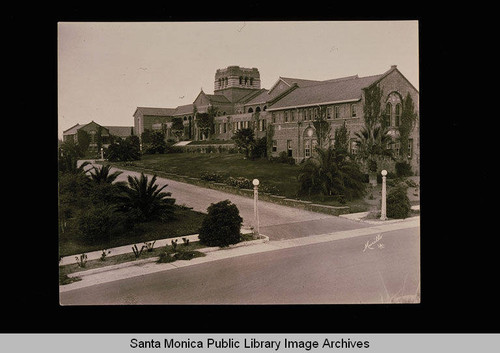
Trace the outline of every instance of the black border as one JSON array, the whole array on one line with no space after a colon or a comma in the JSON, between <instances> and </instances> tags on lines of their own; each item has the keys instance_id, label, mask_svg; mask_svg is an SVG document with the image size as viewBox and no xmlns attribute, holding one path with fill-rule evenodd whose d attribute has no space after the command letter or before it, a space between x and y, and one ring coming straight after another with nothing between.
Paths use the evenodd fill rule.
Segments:
<instances>
[{"instance_id":1,"label":"black border","mask_svg":"<svg viewBox=\"0 0 500 353\"><path fill-rule=\"evenodd\" d=\"M190 4L193 8L173 9L169 5L136 7L129 9L106 8L101 5L97 9L80 4L60 5L52 12L42 18L33 12L34 19L22 12L10 13L9 22L11 30L24 28L23 34L10 34L9 47L16 55L13 61L17 67L22 66L30 85L14 71L9 72L13 79L12 90L18 94L19 103L11 105L10 116L19 116L19 108L27 106L26 93L31 91L37 110L33 115L44 119L34 120L31 143L41 147L30 151L32 158L22 180L23 184L36 189L38 194L35 202L31 199L16 198L17 205L25 210L19 218L5 220L17 223L24 252L15 254L3 265L8 275L4 277L3 304L14 309L3 322L1 332L12 333L315 333L464 333L495 332L489 321L482 318L489 311L493 295L484 300L482 286L474 273L465 270L473 254L460 243L462 233L469 230L465 219L445 205L458 204L459 198L453 189L462 186L445 171L461 162L463 156L452 151L444 156L440 152L459 143L463 137L462 122L458 116L437 115L444 102L452 102L456 99L450 89L463 83L454 67L459 39L451 28L442 25L443 13L438 11L427 17L415 11L385 11L366 9L341 9L335 4L301 8L290 3L282 7L259 2L240 5L230 5L195 9L200 3ZM276 21L293 20L307 21L334 20L394 20L420 20L420 68L422 225L421 229L422 303L414 305L277 305L252 306L105 306L63 307L59 305L56 254L52 234L56 234L57 198L56 167L55 143L57 132L57 21L217 21L240 20ZM340 17L339 12L356 15ZM245 11L236 11L243 6Z\"/></svg>"}]
</instances>

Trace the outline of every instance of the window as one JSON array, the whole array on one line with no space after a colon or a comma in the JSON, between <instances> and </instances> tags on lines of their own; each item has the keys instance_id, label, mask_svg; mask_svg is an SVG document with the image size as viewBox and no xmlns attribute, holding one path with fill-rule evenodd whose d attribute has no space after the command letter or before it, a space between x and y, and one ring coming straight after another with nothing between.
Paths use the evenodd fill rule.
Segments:
<instances>
[{"instance_id":1,"label":"window","mask_svg":"<svg viewBox=\"0 0 500 353\"><path fill-rule=\"evenodd\" d=\"M334 109L334 118L336 119L340 118L340 108L339 106L335 106Z\"/></svg>"},{"instance_id":2,"label":"window","mask_svg":"<svg viewBox=\"0 0 500 353\"><path fill-rule=\"evenodd\" d=\"M276 123L276 115L273 111L271 115L272 117L272 122L275 123Z\"/></svg>"},{"instance_id":3,"label":"window","mask_svg":"<svg viewBox=\"0 0 500 353\"><path fill-rule=\"evenodd\" d=\"M401 104L397 103L399 104L396 104L395 119L395 126L399 126L400 125L401 109Z\"/></svg>"},{"instance_id":4,"label":"window","mask_svg":"<svg viewBox=\"0 0 500 353\"><path fill-rule=\"evenodd\" d=\"M351 104L351 117L354 117L352 118L356 117L356 106L355 104Z\"/></svg>"},{"instance_id":5,"label":"window","mask_svg":"<svg viewBox=\"0 0 500 353\"><path fill-rule=\"evenodd\" d=\"M223 133L226 133L227 131L227 123L223 123Z\"/></svg>"},{"instance_id":6,"label":"window","mask_svg":"<svg viewBox=\"0 0 500 353\"><path fill-rule=\"evenodd\" d=\"M295 111L293 110L291 111L290 112L290 121L295 121Z\"/></svg>"},{"instance_id":7,"label":"window","mask_svg":"<svg viewBox=\"0 0 500 353\"><path fill-rule=\"evenodd\" d=\"M288 111L284 111L284 121L287 122L288 122Z\"/></svg>"},{"instance_id":8,"label":"window","mask_svg":"<svg viewBox=\"0 0 500 353\"><path fill-rule=\"evenodd\" d=\"M310 157L311 155L311 151L310 140L306 140L305 143L305 154L304 152L305 157Z\"/></svg>"},{"instance_id":9,"label":"window","mask_svg":"<svg viewBox=\"0 0 500 353\"><path fill-rule=\"evenodd\" d=\"M291 140L287 140L287 145L288 157L292 157L292 142Z\"/></svg>"},{"instance_id":10,"label":"window","mask_svg":"<svg viewBox=\"0 0 500 353\"><path fill-rule=\"evenodd\" d=\"M332 115L332 107L328 107L327 110L327 119L331 119Z\"/></svg>"},{"instance_id":11,"label":"window","mask_svg":"<svg viewBox=\"0 0 500 353\"><path fill-rule=\"evenodd\" d=\"M272 143L272 152L277 152L277 140L273 140Z\"/></svg>"},{"instance_id":12,"label":"window","mask_svg":"<svg viewBox=\"0 0 500 353\"><path fill-rule=\"evenodd\" d=\"M358 146L356 142L356 140L351 140L351 154L356 155L357 153Z\"/></svg>"},{"instance_id":13,"label":"window","mask_svg":"<svg viewBox=\"0 0 500 353\"><path fill-rule=\"evenodd\" d=\"M387 117L389 120L389 125L392 126L393 126L392 115L392 107L391 103L387 103L385 113Z\"/></svg>"},{"instance_id":14,"label":"window","mask_svg":"<svg viewBox=\"0 0 500 353\"><path fill-rule=\"evenodd\" d=\"M411 159L413 154L413 139L409 139L408 142L408 158Z\"/></svg>"}]
</instances>

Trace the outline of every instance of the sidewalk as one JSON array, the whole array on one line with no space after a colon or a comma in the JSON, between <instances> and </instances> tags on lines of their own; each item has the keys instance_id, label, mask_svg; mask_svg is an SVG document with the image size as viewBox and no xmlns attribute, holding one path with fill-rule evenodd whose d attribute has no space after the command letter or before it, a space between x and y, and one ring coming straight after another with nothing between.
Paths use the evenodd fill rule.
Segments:
<instances>
[{"instance_id":1,"label":"sidewalk","mask_svg":"<svg viewBox=\"0 0 500 353\"><path fill-rule=\"evenodd\" d=\"M264 238L236 244L227 248L211 248L199 249L207 255L189 260L179 260L172 263L156 264L156 257L142 260L138 260L116 265L69 274L70 277L80 277L81 281L60 286L60 292L63 292L94 285L148 274L163 271L229 258L246 255L283 249L293 247L369 235L401 229L420 227L420 217L416 216L404 220L380 221L376 225L350 230L329 233L285 240L269 241L269 238L261 234ZM101 251L88 253L88 259L100 257ZM123 246L115 250L130 252L131 246ZM172 239L157 241L158 246L164 245ZM191 237L197 237L197 235L192 235ZM112 250L112 254L117 255Z\"/></svg>"}]
</instances>

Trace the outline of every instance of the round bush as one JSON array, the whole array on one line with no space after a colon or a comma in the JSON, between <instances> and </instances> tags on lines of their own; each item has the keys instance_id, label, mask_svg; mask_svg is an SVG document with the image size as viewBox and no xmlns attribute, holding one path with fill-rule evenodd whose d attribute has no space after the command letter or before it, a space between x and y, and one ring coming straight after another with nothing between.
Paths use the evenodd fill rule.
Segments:
<instances>
[{"instance_id":1,"label":"round bush","mask_svg":"<svg viewBox=\"0 0 500 353\"><path fill-rule=\"evenodd\" d=\"M405 184L400 184L391 189L387 196L387 217L397 219L407 218L410 214L411 206L406 190L407 189Z\"/></svg>"},{"instance_id":2,"label":"round bush","mask_svg":"<svg viewBox=\"0 0 500 353\"><path fill-rule=\"evenodd\" d=\"M208 213L202 223L199 233L199 237L200 243L209 246L215 246L224 247L229 245L238 243L241 240L240 231L243 219L240 217L238 208L228 200L227 200L212 204L207 209Z\"/></svg>"}]
</instances>

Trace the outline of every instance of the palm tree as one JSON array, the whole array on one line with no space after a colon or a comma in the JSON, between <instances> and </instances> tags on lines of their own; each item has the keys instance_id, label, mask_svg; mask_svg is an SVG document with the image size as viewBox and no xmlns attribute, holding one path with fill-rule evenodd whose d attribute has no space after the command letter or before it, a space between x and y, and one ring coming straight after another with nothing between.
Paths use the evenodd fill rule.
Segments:
<instances>
[{"instance_id":1,"label":"palm tree","mask_svg":"<svg viewBox=\"0 0 500 353\"><path fill-rule=\"evenodd\" d=\"M357 147L358 145L357 157L361 160L367 163L367 167L370 177L370 183L376 185L377 160L384 157L393 158L392 154L392 150L387 148L387 145L392 141L388 128L380 125L371 126L367 125L360 130L361 131L355 133Z\"/></svg>"},{"instance_id":2,"label":"palm tree","mask_svg":"<svg viewBox=\"0 0 500 353\"><path fill-rule=\"evenodd\" d=\"M110 164L101 166L101 168L93 167L93 171L90 172L90 176L92 180L99 184L105 183L106 184L112 184L116 179L122 172L120 171L116 171L110 174L111 166Z\"/></svg>"},{"instance_id":3,"label":"palm tree","mask_svg":"<svg viewBox=\"0 0 500 353\"><path fill-rule=\"evenodd\" d=\"M169 197L171 192L161 192L167 185L160 186L155 184L157 177L155 174L150 181L142 172L140 178L133 176L128 176L128 182L129 186L122 197L122 209L132 217L142 221L147 221L157 219L167 220L172 218L174 214L174 207L175 199Z\"/></svg>"},{"instance_id":4,"label":"palm tree","mask_svg":"<svg viewBox=\"0 0 500 353\"><path fill-rule=\"evenodd\" d=\"M325 149L317 148L315 156L307 160L299 173L298 178L300 185L299 194L331 196L335 195L343 197L348 200L354 199L363 195L364 189L364 185L362 181L362 175L357 164L351 159L346 151L340 150L336 150L331 146Z\"/></svg>"}]
</instances>

